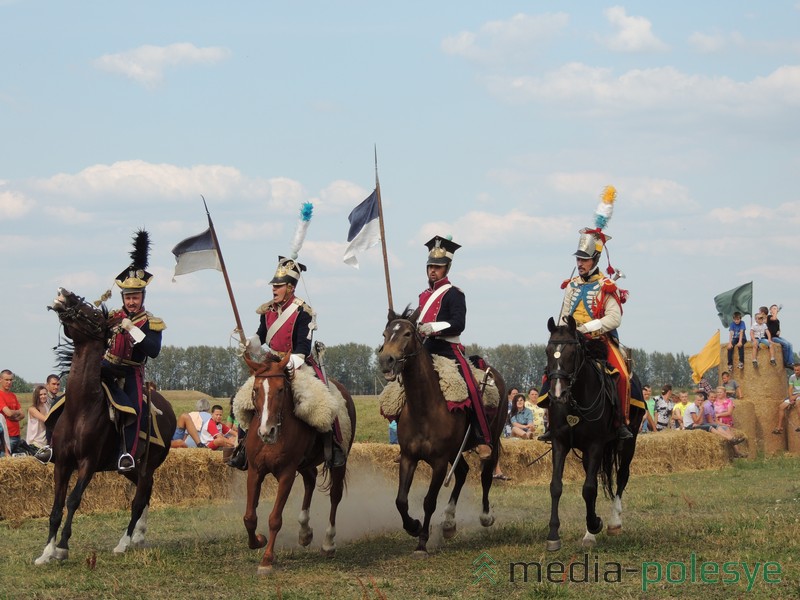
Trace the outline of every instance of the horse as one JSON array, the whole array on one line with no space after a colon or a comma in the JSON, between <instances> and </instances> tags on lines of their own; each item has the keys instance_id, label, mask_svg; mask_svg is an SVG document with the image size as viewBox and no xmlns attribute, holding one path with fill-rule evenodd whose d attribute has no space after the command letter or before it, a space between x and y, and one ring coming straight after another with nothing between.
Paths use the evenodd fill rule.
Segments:
<instances>
[{"instance_id":1,"label":"horse","mask_svg":"<svg viewBox=\"0 0 800 600\"><path fill-rule=\"evenodd\" d=\"M309 511L318 473L317 466L325 461L323 434L296 416L291 382L293 374L286 367L291 356L288 352L282 359L274 355L267 355L264 362L256 362L245 355L244 359L254 377L252 396L255 412L251 420L245 446L248 461L246 510L243 519L248 536L249 549L266 548L257 570L258 575L269 575L275 564L274 545L283 520L282 513L298 472L303 477L304 495L298 520L300 524L299 544L305 548L313 540L313 531L309 524ZM321 488L330 494L329 524L321 548L322 555L331 559L335 554L336 514L344 490L347 464L329 469L323 465L323 478L331 477ZM278 483L275 501L269 517L269 540L261 534L256 534L258 501L263 480L268 473L272 473ZM349 451L355 435L356 417L355 407L351 395L338 381L330 379L344 398L351 425L351 435L345 442Z\"/></svg>"},{"instance_id":2,"label":"horse","mask_svg":"<svg viewBox=\"0 0 800 600\"><path fill-rule=\"evenodd\" d=\"M404 530L419 541L413 554L426 557L432 516L436 508L438 494L446 477L449 464L453 464L452 472L455 477L455 484L445 511L443 534L447 540L456 534L456 506L470 467L462 456L462 452L473 448L477 443L475 437L466 440L469 418L464 410L450 412L440 386L431 355L424 346L416 324L421 310L410 313L409 308L400 316L390 309L387 324L383 333L383 343L378 352L379 365L387 382L401 378L405 394L405 401L397 421L397 432L400 449L399 482L396 505L402 519ZM482 501L481 526L488 527L495 523L489 502L489 494L493 480L493 473L499 457L499 441L505 421L506 410L497 410L489 422L492 450L490 458L483 462L481 471ZM408 495L419 460L427 462L432 470L431 480L424 501L424 523L409 516ZM505 402L505 383L498 372L490 368L501 402Z\"/></svg>"},{"instance_id":3,"label":"horse","mask_svg":"<svg viewBox=\"0 0 800 600\"><path fill-rule=\"evenodd\" d=\"M599 473L605 495L612 499L612 515L608 530L610 536L621 532L622 495L629 479L630 465L634 455L637 436L645 410L642 403L630 403L629 426L634 437L619 444L615 422L616 381L605 372L605 363L594 356L596 351L585 337L578 332L574 318L568 315L565 325L556 326L552 317L548 322L550 336L546 349L549 383L549 417L552 434L553 466L550 486L551 512L546 547L549 551L560 550L558 505L562 492L562 477L566 457L571 449L581 450L585 477L582 492L586 507L586 531L581 544L587 549L596 544L596 535L603 530L603 522L596 512ZM634 373L632 377L632 388L638 400L642 400L638 379Z\"/></svg>"},{"instance_id":4,"label":"horse","mask_svg":"<svg viewBox=\"0 0 800 600\"><path fill-rule=\"evenodd\" d=\"M54 500L49 519L48 541L41 556L35 560L35 564L42 565L54 560L63 561L67 559L73 518L80 505L83 494L96 472L115 470L120 444L120 434L109 416L109 408L101 380L101 362L115 322L109 320L106 309L101 310L64 288L59 288L58 295L49 308L58 314L66 336L71 339L74 346L65 393L63 410L54 428L52 439L54 470ZM163 446L148 442L144 445L144 455L137 458L137 468L123 474L137 487L131 506L131 519L117 546L113 549L113 553L124 553L130 546L143 547L154 472L166 459L176 426L176 418L170 403L153 389L148 390L149 401L157 409L153 428L159 432L165 442ZM78 473L74 489L66 498L70 477L76 469ZM66 499L67 517L57 545L56 538L62 519Z\"/></svg>"}]
</instances>

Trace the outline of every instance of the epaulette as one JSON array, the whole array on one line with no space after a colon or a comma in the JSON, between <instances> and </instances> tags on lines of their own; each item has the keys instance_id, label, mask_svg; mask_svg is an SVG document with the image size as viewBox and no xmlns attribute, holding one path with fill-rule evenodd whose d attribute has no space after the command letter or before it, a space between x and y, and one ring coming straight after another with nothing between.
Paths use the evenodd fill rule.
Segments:
<instances>
[{"instance_id":1,"label":"epaulette","mask_svg":"<svg viewBox=\"0 0 800 600\"><path fill-rule=\"evenodd\" d=\"M566 288L572 280L573 279L565 279L560 286L562 290Z\"/></svg>"},{"instance_id":2,"label":"epaulette","mask_svg":"<svg viewBox=\"0 0 800 600\"><path fill-rule=\"evenodd\" d=\"M608 293L612 293L617 290L617 286L615 282L608 278L604 278L602 285L604 292Z\"/></svg>"},{"instance_id":3,"label":"epaulette","mask_svg":"<svg viewBox=\"0 0 800 600\"><path fill-rule=\"evenodd\" d=\"M149 312L147 313L148 319L149 329L156 332L166 330L166 325L162 319L154 316Z\"/></svg>"},{"instance_id":4,"label":"epaulette","mask_svg":"<svg viewBox=\"0 0 800 600\"><path fill-rule=\"evenodd\" d=\"M272 306L274 305L274 301L270 301L261 305L257 308L255 312L258 314L264 314L269 311Z\"/></svg>"}]
</instances>

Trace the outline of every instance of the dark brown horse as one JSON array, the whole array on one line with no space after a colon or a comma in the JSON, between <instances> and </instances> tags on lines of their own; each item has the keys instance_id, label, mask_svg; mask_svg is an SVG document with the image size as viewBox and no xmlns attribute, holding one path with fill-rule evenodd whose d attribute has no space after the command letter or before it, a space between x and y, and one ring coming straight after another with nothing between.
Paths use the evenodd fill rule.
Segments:
<instances>
[{"instance_id":1,"label":"dark brown horse","mask_svg":"<svg viewBox=\"0 0 800 600\"><path fill-rule=\"evenodd\" d=\"M110 323L105 310L99 310L71 292L60 287L57 297L50 308L58 313L66 335L73 340L74 348L66 389L63 411L56 424L52 438L54 469L54 503L50 514L48 540L42 555L34 562L39 565L55 560L63 561L68 558L68 544L72 531L72 522L85 490L97 471L115 470L120 444L118 429L109 417L109 409L101 383L101 363L114 323ZM137 459L137 469L123 474L137 486L131 508L131 519L114 552L123 554L129 546L139 547L143 544L155 469L164 462L170 447L170 441L176 428L176 419L171 405L158 393L151 390L148 399L158 410L155 425L165 445L143 444L145 454ZM76 485L67 499L67 486L74 470L78 471ZM66 498L67 518L57 545L56 538L62 518Z\"/></svg>"},{"instance_id":2,"label":"dark brown horse","mask_svg":"<svg viewBox=\"0 0 800 600\"><path fill-rule=\"evenodd\" d=\"M640 386L635 373L632 378L632 395L638 402L631 402L629 427L634 437L624 441L620 447L615 423L617 388L615 380L605 372L605 362L594 355L595 351L582 333L577 333L575 318L568 316L565 325L557 326L551 317L548 322L550 337L546 348L547 370L550 386L548 391L550 427L552 432L553 466L550 488L551 500L551 515L546 546L547 550L554 551L561 549L558 508L562 489L562 478L565 461L570 449L581 450L585 477L582 493L586 508L586 532L582 541L583 546L589 548L596 544L596 535L603 530L603 520L595 513L599 474L606 495L612 499L612 516L609 525L609 534L614 535L621 531L622 494L628 482L630 466L635 451L636 439L644 413Z\"/></svg>"},{"instance_id":3,"label":"dark brown horse","mask_svg":"<svg viewBox=\"0 0 800 600\"><path fill-rule=\"evenodd\" d=\"M413 537L419 537L415 553L427 554L431 518L436 508L438 494L447 474L448 465L457 461L454 468L455 484L446 509L443 532L445 538L451 538L456 532L455 512L458 499L470 468L460 453L473 448L478 443L472 435L462 449L470 419L464 411L449 412L430 353L424 347L416 325L419 309L410 314L408 309L402 316L390 309L387 324L383 334L383 344L378 353L379 365L386 379L391 382L401 376L406 400L398 419L398 439L401 453L398 491L396 502L406 532ZM493 472L498 460L499 440L504 425L506 410L497 410L489 422L492 440L492 455L482 465L481 479L483 494L480 521L484 527L492 526L494 520L489 503L489 494L493 479ZM433 468L428 492L424 500L424 522L410 518L408 508L408 495L419 460L427 462ZM494 384L498 387L501 404L505 402L505 384L499 373L492 369Z\"/></svg>"},{"instance_id":4,"label":"dark brown horse","mask_svg":"<svg viewBox=\"0 0 800 600\"><path fill-rule=\"evenodd\" d=\"M305 490L299 520L300 525L299 544L307 547L313 539L313 532L309 525L309 510L318 474L317 466L324 462L323 434L295 416L290 372L286 369L290 353L281 358L269 354L263 363L244 357L254 377L252 396L255 409L246 440L246 453L248 461L247 484L247 505L243 521L248 534L248 543L251 550L267 546L257 571L260 576L270 574L275 563L274 545L283 520L282 513L298 472L302 475ZM343 494L347 464L329 469L323 466L323 474L331 478L322 488L329 490L331 503L329 522L322 545L322 554L333 558L336 548L334 541L337 509ZM269 517L269 539L256 533L258 501L263 480L268 473L272 473L278 483L275 501ZM349 393L338 381L330 380L344 397L351 424L350 439L345 440L348 449L352 446L356 425L355 406Z\"/></svg>"}]
</instances>

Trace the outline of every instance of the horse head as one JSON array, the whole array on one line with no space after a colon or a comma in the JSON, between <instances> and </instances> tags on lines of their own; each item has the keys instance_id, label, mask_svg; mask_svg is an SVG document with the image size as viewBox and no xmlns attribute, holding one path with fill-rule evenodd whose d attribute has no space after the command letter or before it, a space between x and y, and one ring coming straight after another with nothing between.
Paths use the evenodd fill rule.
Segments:
<instances>
[{"instance_id":1,"label":"horse head","mask_svg":"<svg viewBox=\"0 0 800 600\"><path fill-rule=\"evenodd\" d=\"M278 441L282 420L283 412L288 403L288 410L293 411L291 389L289 384L290 374L287 369L291 354L287 353L281 358L275 355L268 355L263 362L258 362L251 359L245 354L244 359L255 379L252 394L252 400L259 420L258 429L259 438L266 444L273 444Z\"/></svg>"},{"instance_id":2,"label":"horse head","mask_svg":"<svg viewBox=\"0 0 800 600\"><path fill-rule=\"evenodd\" d=\"M402 371L408 360L416 355L421 344L421 340L418 333L416 324L419 317L420 309L418 308L412 312L408 306L400 316L389 308L387 322L383 335L383 343L378 351L378 363L386 381L394 381Z\"/></svg>"},{"instance_id":3,"label":"horse head","mask_svg":"<svg viewBox=\"0 0 800 600\"><path fill-rule=\"evenodd\" d=\"M105 307L98 308L65 288L60 287L52 304L46 308L57 313L67 336L77 343L91 339L104 341L108 339L113 323L109 322L108 313Z\"/></svg>"},{"instance_id":4,"label":"horse head","mask_svg":"<svg viewBox=\"0 0 800 600\"><path fill-rule=\"evenodd\" d=\"M557 326L552 316L548 321L548 328L551 334L546 347L547 364L546 370L550 384L549 396L556 402L567 402L572 385L584 363L584 355L581 337L577 330L576 322L571 315L564 318L565 325Z\"/></svg>"}]
</instances>

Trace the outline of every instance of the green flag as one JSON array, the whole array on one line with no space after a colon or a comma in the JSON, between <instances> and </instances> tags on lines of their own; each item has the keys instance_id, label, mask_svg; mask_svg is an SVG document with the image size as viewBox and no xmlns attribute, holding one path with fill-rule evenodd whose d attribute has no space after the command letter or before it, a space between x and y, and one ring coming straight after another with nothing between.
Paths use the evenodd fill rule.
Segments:
<instances>
[{"instance_id":1,"label":"green flag","mask_svg":"<svg viewBox=\"0 0 800 600\"><path fill-rule=\"evenodd\" d=\"M715 305L720 319L724 327L728 328L732 321L734 312L738 312L743 315L752 315L752 281L733 289L722 293L714 298Z\"/></svg>"}]
</instances>

